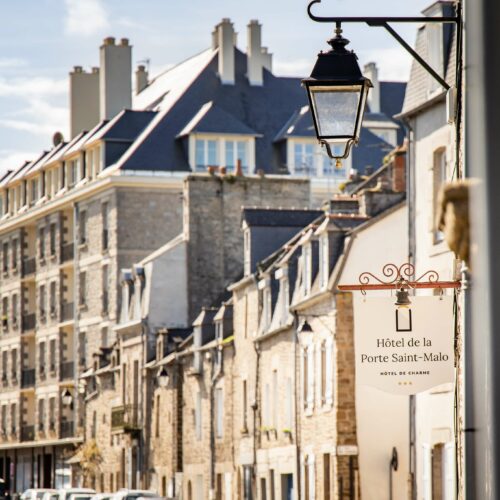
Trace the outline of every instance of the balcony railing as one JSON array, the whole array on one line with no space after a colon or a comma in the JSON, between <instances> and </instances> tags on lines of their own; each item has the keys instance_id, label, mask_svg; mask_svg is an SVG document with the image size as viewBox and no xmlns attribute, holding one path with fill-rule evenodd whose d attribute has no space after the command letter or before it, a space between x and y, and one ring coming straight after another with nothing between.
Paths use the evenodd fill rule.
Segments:
<instances>
[{"instance_id":1,"label":"balcony railing","mask_svg":"<svg viewBox=\"0 0 500 500\"><path fill-rule=\"evenodd\" d=\"M35 374L35 370L34 368L32 369L23 369L21 372L21 387L24 388L34 387L36 375Z\"/></svg>"},{"instance_id":2,"label":"balcony railing","mask_svg":"<svg viewBox=\"0 0 500 500\"><path fill-rule=\"evenodd\" d=\"M35 273L36 271L36 259L37 258L33 257L32 258L28 258L23 260L22 269L22 274L23 276L27 276Z\"/></svg>"},{"instance_id":3,"label":"balcony railing","mask_svg":"<svg viewBox=\"0 0 500 500\"><path fill-rule=\"evenodd\" d=\"M62 245L61 252L61 260L62 262L66 262L72 260L74 257L74 245L73 243L70 243Z\"/></svg>"},{"instance_id":4,"label":"balcony railing","mask_svg":"<svg viewBox=\"0 0 500 500\"><path fill-rule=\"evenodd\" d=\"M22 332L28 332L26 331L34 330L36 325L36 313L31 313L29 314L24 314L22 317Z\"/></svg>"},{"instance_id":5,"label":"balcony railing","mask_svg":"<svg viewBox=\"0 0 500 500\"><path fill-rule=\"evenodd\" d=\"M118 406L111 409L111 426L113 430L123 429L126 431L131 431L139 429L141 426L139 420L139 411L138 405L125 405L123 406Z\"/></svg>"},{"instance_id":6,"label":"balcony railing","mask_svg":"<svg viewBox=\"0 0 500 500\"><path fill-rule=\"evenodd\" d=\"M62 380L72 379L74 376L74 362L72 361L68 361L66 362L62 362L60 367L61 379Z\"/></svg>"},{"instance_id":7,"label":"balcony railing","mask_svg":"<svg viewBox=\"0 0 500 500\"><path fill-rule=\"evenodd\" d=\"M33 425L26 425L21 427L21 441L33 441L35 436L35 426Z\"/></svg>"},{"instance_id":8,"label":"balcony railing","mask_svg":"<svg viewBox=\"0 0 500 500\"><path fill-rule=\"evenodd\" d=\"M72 320L74 317L74 303L72 302L66 302L61 304L61 320L64 321Z\"/></svg>"},{"instance_id":9,"label":"balcony railing","mask_svg":"<svg viewBox=\"0 0 500 500\"><path fill-rule=\"evenodd\" d=\"M66 438L73 437L74 435L74 422L72 421L62 421L60 425L60 438Z\"/></svg>"}]
</instances>

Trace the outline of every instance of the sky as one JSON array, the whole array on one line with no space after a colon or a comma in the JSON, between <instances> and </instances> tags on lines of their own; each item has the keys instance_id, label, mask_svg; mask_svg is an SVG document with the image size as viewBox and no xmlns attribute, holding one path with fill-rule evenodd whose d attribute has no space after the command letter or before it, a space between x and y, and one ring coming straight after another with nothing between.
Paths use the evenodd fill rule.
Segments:
<instances>
[{"instance_id":1,"label":"sky","mask_svg":"<svg viewBox=\"0 0 500 500\"><path fill-rule=\"evenodd\" d=\"M238 33L238 48L246 50L246 26L251 19L258 19L262 24L263 43L273 55L273 72L278 75L305 77L310 73L319 50L328 48L325 42L333 33L332 25L310 21L306 11L307 1L301 0L0 0L0 18L2 22L0 33L0 172L16 168L25 160L32 159L51 146L53 133L60 130L67 138L69 125L68 104L68 74L72 67L78 65L87 69L98 64L99 46L105 36L128 37L133 47L133 65L149 59L150 77L209 47L213 28L225 16L232 20ZM407 81L411 62L410 56L381 28L371 28L363 24L344 24L344 36L351 41L350 48L356 51L361 65L374 60L379 67L379 79ZM414 16L432 2L428 0L324 0L312 9L315 14L323 16L343 15L354 16ZM401 24L396 26L398 32L413 46L417 25Z\"/></svg>"}]
</instances>

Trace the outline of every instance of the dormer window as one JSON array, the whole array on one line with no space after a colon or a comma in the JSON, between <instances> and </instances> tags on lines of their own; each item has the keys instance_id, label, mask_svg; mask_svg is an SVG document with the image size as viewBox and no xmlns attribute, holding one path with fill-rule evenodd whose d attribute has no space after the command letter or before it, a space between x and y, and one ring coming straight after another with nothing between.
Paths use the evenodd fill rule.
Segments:
<instances>
[{"instance_id":1,"label":"dormer window","mask_svg":"<svg viewBox=\"0 0 500 500\"><path fill-rule=\"evenodd\" d=\"M248 141L238 140L232 140L224 139L225 153L225 165L228 172L235 171L239 160L240 161L243 173L248 173Z\"/></svg>"},{"instance_id":2,"label":"dormer window","mask_svg":"<svg viewBox=\"0 0 500 500\"><path fill-rule=\"evenodd\" d=\"M209 166L214 166L214 167L219 165L218 159L218 155L217 140L213 139L196 139L195 146L195 165L197 171L204 171Z\"/></svg>"},{"instance_id":3,"label":"dormer window","mask_svg":"<svg viewBox=\"0 0 500 500\"><path fill-rule=\"evenodd\" d=\"M242 173L246 174L252 172L255 167L254 148L255 150L255 140L253 136L236 136L226 135L217 136L214 134L198 134L190 136L190 160L193 170L202 172L206 171L207 167L225 167L227 173L235 172L239 161L241 165Z\"/></svg>"},{"instance_id":4,"label":"dormer window","mask_svg":"<svg viewBox=\"0 0 500 500\"><path fill-rule=\"evenodd\" d=\"M269 279L264 279L259 282L258 287L261 291L262 305L261 319L260 323L261 327L261 333L265 333L269 327L271 323L272 315L272 305L271 284Z\"/></svg>"},{"instance_id":5,"label":"dormer window","mask_svg":"<svg viewBox=\"0 0 500 500\"><path fill-rule=\"evenodd\" d=\"M335 180L339 182L347 179L347 174L351 167L352 162L350 157L342 161L340 168L335 166L335 163L315 141L310 139L294 139L288 139L288 168L292 174L311 177L327 177ZM333 146L332 150L335 154L335 149Z\"/></svg>"}]
</instances>

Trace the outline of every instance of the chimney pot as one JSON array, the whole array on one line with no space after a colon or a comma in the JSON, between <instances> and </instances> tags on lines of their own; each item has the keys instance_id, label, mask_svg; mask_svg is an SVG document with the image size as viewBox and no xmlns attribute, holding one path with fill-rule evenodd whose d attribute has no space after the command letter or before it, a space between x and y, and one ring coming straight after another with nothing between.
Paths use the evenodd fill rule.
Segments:
<instances>
[{"instance_id":1,"label":"chimney pot","mask_svg":"<svg viewBox=\"0 0 500 500\"><path fill-rule=\"evenodd\" d=\"M92 67L92 73L94 74L99 73L99 67Z\"/></svg>"},{"instance_id":2,"label":"chimney pot","mask_svg":"<svg viewBox=\"0 0 500 500\"><path fill-rule=\"evenodd\" d=\"M113 37L106 37L103 41L103 45L115 45L115 38Z\"/></svg>"},{"instance_id":3,"label":"chimney pot","mask_svg":"<svg viewBox=\"0 0 500 500\"><path fill-rule=\"evenodd\" d=\"M74 66L73 72L76 73L82 73L83 71L83 70L82 66Z\"/></svg>"},{"instance_id":4,"label":"chimney pot","mask_svg":"<svg viewBox=\"0 0 500 500\"><path fill-rule=\"evenodd\" d=\"M129 44L129 39L127 38L122 38L121 41L121 45L124 46L128 46Z\"/></svg>"}]
</instances>

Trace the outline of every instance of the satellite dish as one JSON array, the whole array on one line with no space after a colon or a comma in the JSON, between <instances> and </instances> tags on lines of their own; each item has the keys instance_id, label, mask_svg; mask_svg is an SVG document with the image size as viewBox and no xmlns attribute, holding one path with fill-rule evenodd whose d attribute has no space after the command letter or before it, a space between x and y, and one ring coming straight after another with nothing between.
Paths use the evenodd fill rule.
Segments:
<instances>
[{"instance_id":1,"label":"satellite dish","mask_svg":"<svg viewBox=\"0 0 500 500\"><path fill-rule=\"evenodd\" d=\"M55 132L52 139L54 147L56 147L64 141L64 138L62 133L58 131L59 132Z\"/></svg>"}]
</instances>

